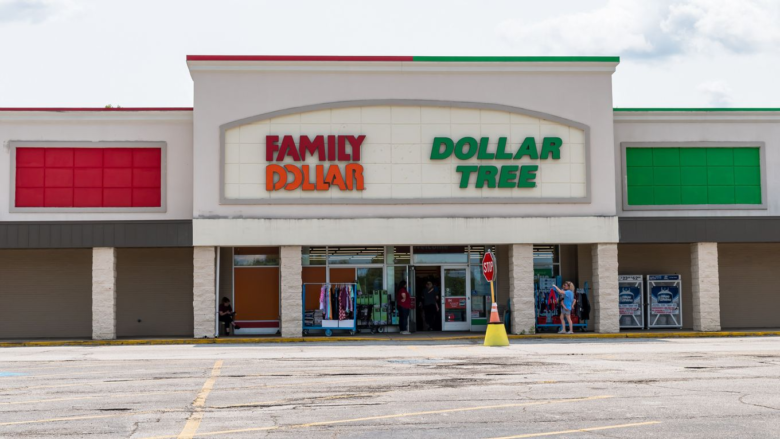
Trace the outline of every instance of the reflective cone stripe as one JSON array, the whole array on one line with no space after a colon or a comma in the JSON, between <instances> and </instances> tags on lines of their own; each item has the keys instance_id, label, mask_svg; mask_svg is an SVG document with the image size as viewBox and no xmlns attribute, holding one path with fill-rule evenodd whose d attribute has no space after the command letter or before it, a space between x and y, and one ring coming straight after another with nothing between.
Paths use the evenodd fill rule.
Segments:
<instances>
[{"instance_id":1,"label":"reflective cone stripe","mask_svg":"<svg viewBox=\"0 0 780 439\"><path fill-rule=\"evenodd\" d=\"M500 320L497 308L497 304L494 302L492 305L490 318L489 323L500 323Z\"/></svg>"}]
</instances>

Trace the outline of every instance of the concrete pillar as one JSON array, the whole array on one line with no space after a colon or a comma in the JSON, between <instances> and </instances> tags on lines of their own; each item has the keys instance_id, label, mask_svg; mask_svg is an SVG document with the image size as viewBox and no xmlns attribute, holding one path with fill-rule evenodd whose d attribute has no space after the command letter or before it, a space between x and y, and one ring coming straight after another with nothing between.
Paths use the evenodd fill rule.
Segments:
<instances>
[{"instance_id":1,"label":"concrete pillar","mask_svg":"<svg viewBox=\"0 0 780 439\"><path fill-rule=\"evenodd\" d=\"M283 246L280 248L281 264L281 289L280 296L281 308L280 312L281 326L281 333L282 337L302 337L303 318L302 311L302 279L301 246Z\"/></svg>"},{"instance_id":2,"label":"concrete pillar","mask_svg":"<svg viewBox=\"0 0 780 439\"><path fill-rule=\"evenodd\" d=\"M509 292L511 300L511 330L513 334L533 334L535 330L534 276L533 265L533 244L515 244L509 246Z\"/></svg>"},{"instance_id":3,"label":"concrete pillar","mask_svg":"<svg viewBox=\"0 0 780 439\"><path fill-rule=\"evenodd\" d=\"M620 330L619 326L618 273L618 255L617 244L593 244L591 248L592 262L592 288L593 292L591 302L595 333L616 333Z\"/></svg>"},{"instance_id":4,"label":"concrete pillar","mask_svg":"<svg viewBox=\"0 0 780 439\"><path fill-rule=\"evenodd\" d=\"M107 340L116 339L116 248L93 248L92 265L92 338L96 340Z\"/></svg>"},{"instance_id":5,"label":"concrete pillar","mask_svg":"<svg viewBox=\"0 0 780 439\"><path fill-rule=\"evenodd\" d=\"M717 331L721 330L720 314L718 248L716 243L702 243L691 243L691 287L693 303L692 309L693 313L693 330L698 331Z\"/></svg>"},{"instance_id":6,"label":"concrete pillar","mask_svg":"<svg viewBox=\"0 0 780 439\"><path fill-rule=\"evenodd\" d=\"M193 247L193 303L194 319L193 334L195 338L214 338L216 330L216 258L215 247Z\"/></svg>"}]
</instances>

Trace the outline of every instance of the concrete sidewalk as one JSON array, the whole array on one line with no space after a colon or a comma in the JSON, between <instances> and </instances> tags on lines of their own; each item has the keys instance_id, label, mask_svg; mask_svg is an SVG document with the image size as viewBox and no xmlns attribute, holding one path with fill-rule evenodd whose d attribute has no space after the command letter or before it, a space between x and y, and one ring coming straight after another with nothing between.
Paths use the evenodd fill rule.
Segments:
<instances>
[{"instance_id":1,"label":"concrete sidewalk","mask_svg":"<svg viewBox=\"0 0 780 439\"><path fill-rule=\"evenodd\" d=\"M154 345L221 344L263 344L288 343L358 342L445 342L459 340L483 340L485 334L465 333L436 333L418 332L410 335L390 334L379 334L348 336L313 336L289 338L274 336L248 337L230 337L195 339L191 338L141 338L106 340L76 339L19 340L0 341L0 347L22 347L81 346ZM686 331L630 331L606 334L592 333L508 335L510 340L539 339L628 339L695 338L732 337L755 337L780 336L780 329L704 332Z\"/></svg>"}]
</instances>

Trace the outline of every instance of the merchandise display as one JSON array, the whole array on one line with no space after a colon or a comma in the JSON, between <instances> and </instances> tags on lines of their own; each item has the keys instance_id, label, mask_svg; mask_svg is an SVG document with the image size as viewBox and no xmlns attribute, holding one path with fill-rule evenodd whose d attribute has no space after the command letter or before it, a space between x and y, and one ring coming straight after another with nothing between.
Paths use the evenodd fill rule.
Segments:
<instances>
[{"instance_id":1,"label":"merchandise display","mask_svg":"<svg viewBox=\"0 0 780 439\"><path fill-rule=\"evenodd\" d=\"M395 302L391 301L387 290L373 290L371 294L360 295L357 300L358 307L357 318L357 324L358 332L361 330L368 330L373 333L380 332L384 332L388 326L394 325L398 325L398 312L395 308Z\"/></svg>"},{"instance_id":2,"label":"merchandise display","mask_svg":"<svg viewBox=\"0 0 780 439\"><path fill-rule=\"evenodd\" d=\"M308 335L310 330L324 330L326 335L331 336L334 329L348 331L353 336L356 331L356 321L357 297L359 293L359 288L355 283L345 284L310 284L303 284L302 292L303 298L303 334ZM318 309L306 309L307 300L307 286L319 285L319 290L313 290L319 292Z\"/></svg>"},{"instance_id":3,"label":"merchandise display","mask_svg":"<svg viewBox=\"0 0 780 439\"><path fill-rule=\"evenodd\" d=\"M536 331L541 332L547 329L558 330L561 326L560 299L552 285L561 287L562 281L561 276L552 277L544 276L539 276L538 281L535 282L535 297ZM573 311L571 315L573 326L581 331L586 330L591 310L588 294L589 286L586 281L583 288L578 288L575 293L575 298L576 302Z\"/></svg>"}]
</instances>

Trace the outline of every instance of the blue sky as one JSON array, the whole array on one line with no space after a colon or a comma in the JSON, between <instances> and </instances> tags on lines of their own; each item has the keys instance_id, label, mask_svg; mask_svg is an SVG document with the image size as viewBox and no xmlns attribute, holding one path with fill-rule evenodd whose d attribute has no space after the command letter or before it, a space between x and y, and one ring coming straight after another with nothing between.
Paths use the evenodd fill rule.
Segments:
<instances>
[{"instance_id":1,"label":"blue sky","mask_svg":"<svg viewBox=\"0 0 780 439\"><path fill-rule=\"evenodd\" d=\"M192 106L192 83L184 61L187 54L394 55L619 55L622 59L614 78L614 106L651 107L713 106L722 107L780 107L780 89L777 78L780 67L780 1L774 0L473 0L309 1L95 0L0 0L0 106Z\"/></svg>"}]
</instances>

